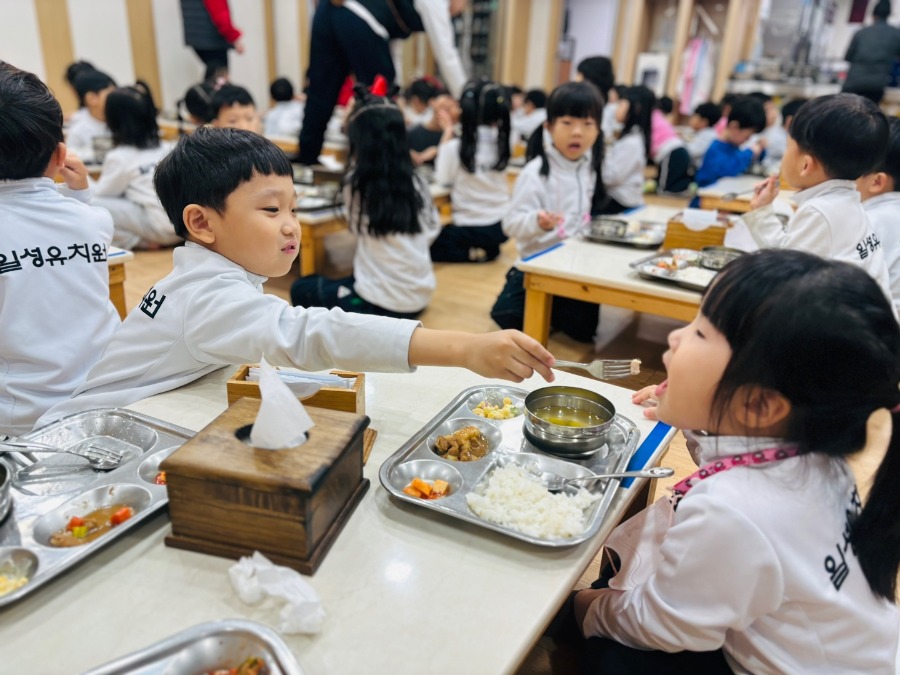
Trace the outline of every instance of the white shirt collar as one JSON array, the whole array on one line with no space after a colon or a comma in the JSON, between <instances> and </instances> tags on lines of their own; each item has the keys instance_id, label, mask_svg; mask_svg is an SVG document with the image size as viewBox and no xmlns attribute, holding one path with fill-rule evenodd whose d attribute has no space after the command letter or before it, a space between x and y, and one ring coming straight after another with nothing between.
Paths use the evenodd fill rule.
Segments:
<instances>
[{"instance_id":1,"label":"white shirt collar","mask_svg":"<svg viewBox=\"0 0 900 675\"><path fill-rule=\"evenodd\" d=\"M693 435L699 446L699 457L701 466L715 460L719 457L725 457L772 448L778 448L792 444L783 439L770 437L724 436L716 436L694 431Z\"/></svg>"},{"instance_id":2,"label":"white shirt collar","mask_svg":"<svg viewBox=\"0 0 900 675\"><path fill-rule=\"evenodd\" d=\"M268 277L257 275L250 272L237 263L218 253L200 244L190 241L186 241L183 248L184 254L189 257L193 257L208 256L213 258L217 264L223 267L227 267L241 271L255 287L259 287L268 280ZM176 249L176 256L178 253L178 249Z\"/></svg>"},{"instance_id":3,"label":"white shirt collar","mask_svg":"<svg viewBox=\"0 0 900 675\"><path fill-rule=\"evenodd\" d=\"M856 196L858 202L860 198L854 181L838 179L829 179L819 184L798 192L793 196L792 201L798 205L798 206L809 200L829 193L847 190L852 191Z\"/></svg>"},{"instance_id":4,"label":"white shirt collar","mask_svg":"<svg viewBox=\"0 0 900 675\"><path fill-rule=\"evenodd\" d=\"M900 206L900 192L894 191L875 196L868 199L863 202L863 206L867 209L885 204L891 204L896 203Z\"/></svg>"}]
</instances>

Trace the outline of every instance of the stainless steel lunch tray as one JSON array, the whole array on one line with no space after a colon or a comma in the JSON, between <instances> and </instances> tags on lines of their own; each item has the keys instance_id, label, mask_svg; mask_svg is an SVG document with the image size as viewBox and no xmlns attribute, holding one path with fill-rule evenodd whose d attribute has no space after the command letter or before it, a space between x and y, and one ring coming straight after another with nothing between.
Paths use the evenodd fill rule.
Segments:
<instances>
[{"instance_id":1,"label":"stainless steel lunch tray","mask_svg":"<svg viewBox=\"0 0 900 675\"><path fill-rule=\"evenodd\" d=\"M53 472L65 471L69 473L24 485L12 482L13 507L9 515L0 525L0 573L15 573L30 577L25 585L0 597L0 607L10 604L27 595L142 523L168 503L166 486L154 483L160 462L194 435L193 431L138 413L122 409L99 409L74 414L19 437L64 448L85 443L85 438L104 445L131 448L122 464L112 471L100 472L91 469L82 461L70 456L36 452L6 455L9 464L17 469L35 461ZM84 514L97 508L120 502L133 506L135 512L132 517L96 539L81 546L66 548L49 546L49 536L65 526L71 516Z\"/></svg>"},{"instance_id":2,"label":"stainless steel lunch tray","mask_svg":"<svg viewBox=\"0 0 900 675\"><path fill-rule=\"evenodd\" d=\"M223 620L196 625L148 647L88 671L85 675L164 675L201 674L216 670L236 667L249 657L254 656L264 659L271 675L304 675L291 650L273 630L256 622L245 620Z\"/></svg>"},{"instance_id":3,"label":"stainless steel lunch tray","mask_svg":"<svg viewBox=\"0 0 900 675\"><path fill-rule=\"evenodd\" d=\"M629 221L621 217L615 216L611 217L597 217L589 223L585 238L590 241L601 243L609 243L630 246L636 248L657 248L662 245L666 234L666 224L642 221L638 221L641 228L636 232L626 232L622 236L604 232L604 228L597 226L598 221L607 220L620 220L627 225Z\"/></svg>"},{"instance_id":4,"label":"stainless steel lunch tray","mask_svg":"<svg viewBox=\"0 0 900 675\"><path fill-rule=\"evenodd\" d=\"M656 281L661 281L699 292L704 292L709 284L700 284L684 279L679 279L674 272L658 266L658 262L667 258L672 258L674 254L689 251L697 257L693 260L684 263L681 269L691 268L690 267L707 270L700 265L700 252L688 249L665 249L645 258L630 262L629 266L637 272L640 277ZM710 279L710 284L715 275L713 273ZM708 270L711 274L715 270Z\"/></svg>"},{"instance_id":5,"label":"stainless steel lunch tray","mask_svg":"<svg viewBox=\"0 0 900 675\"><path fill-rule=\"evenodd\" d=\"M616 416L608 432L606 445L582 459L566 459L542 452L525 438L523 428L524 418L522 414L506 420L487 420L474 414L471 409L487 396L492 400L508 396L522 412L528 391L507 386L476 386L464 390L381 465L378 475L382 484L395 498L534 544L549 547L564 547L578 544L593 537L599 529L619 484L617 480L600 481L592 492L601 496L589 509L586 528L581 534L568 538L543 539L480 518L469 509L465 496L483 481L495 467L514 462L544 472L575 478L594 473L624 471L639 444L640 432L632 421L620 415ZM472 423L488 432L484 434L493 447L483 459L470 462L458 462L442 459L431 447L435 436ZM434 500L419 499L405 494L402 490L414 476L430 479L441 478L451 484L450 493L445 497Z\"/></svg>"}]
</instances>

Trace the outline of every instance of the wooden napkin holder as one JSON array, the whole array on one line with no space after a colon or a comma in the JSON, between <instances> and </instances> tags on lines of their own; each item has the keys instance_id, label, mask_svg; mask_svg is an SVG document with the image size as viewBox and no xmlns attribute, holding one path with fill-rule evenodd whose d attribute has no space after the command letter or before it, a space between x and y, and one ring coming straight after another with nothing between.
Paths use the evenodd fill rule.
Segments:
<instances>
[{"instance_id":1,"label":"wooden napkin holder","mask_svg":"<svg viewBox=\"0 0 900 675\"><path fill-rule=\"evenodd\" d=\"M301 399L305 406L310 406L360 414L365 414L365 374L351 371L331 370L331 374L344 378L356 378L351 388L331 387L323 387L313 396ZM242 397L261 399L260 390L258 382L247 380L250 368L257 364L242 364L226 383L227 400L230 406Z\"/></svg>"},{"instance_id":2,"label":"wooden napkin holder","mask_svg":"<svg viewBox=\"0 0 900 675\"><path fill-rule=\"evenodd\" d=\"M727 220L720 219L718 224L713 224L699 231L688 228L681 219L679 214L668 221L664 241L661 248L668 249L682 248L698 250L706 246L723 246L725 235L729 226Z\"/></svg>"},{"instance_id":3,"label":"wooden napkin holder","mask_svg":"<svg viewBox=\"0 0 900 675\"><path fill-rule=\"evenodd\" d=\"M260 404L259 399L241 398L165 460L160 467L166 474L172 532L164 539L168 546L233 558L251 555L257 549L275 563L291 567L305 574L313 574L371 483L363 477L363 438L370 418L345 412L314 408L307 410L315 423L303 445L282 450L255 449L238 437L249 436L249 427L256 418Z\"/></svg>"}]
</instances>

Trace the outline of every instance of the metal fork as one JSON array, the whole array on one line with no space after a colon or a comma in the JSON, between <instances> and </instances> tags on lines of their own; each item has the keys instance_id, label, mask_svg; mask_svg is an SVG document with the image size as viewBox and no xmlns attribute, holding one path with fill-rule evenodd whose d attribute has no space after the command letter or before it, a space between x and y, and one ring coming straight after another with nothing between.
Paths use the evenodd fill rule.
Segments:
<instances>
[{"instance_id":1,"label":"metal fork","mask_svg":"<svg viewBox=\"0 0 900 675\"><path fill-rule=\"evenodd\" d=\"M0 446L0 452L40 452L69 454L79 456L88 460L92 468L100 470L110 470L117 467L121 462L124 456L122 452L107 449L90 443L83 451L77 451L73 449L64 449L34 441L1 441Z\"/></svg>"},{"instance_id":2,"label":"metal fork","mask_svg":"<svg viewBox=\"0 0 900 675\"><path fill-rule=\"evenodd\" d=\"M724 201L731 201L737 198L737 197L753 193L756 187L738 192L729 192L722 195L721 200Z\"/></svg>"},{"instance_id":3,"label":"metal fork","mask_svg":"<svg viewBox=\"0 0 900 675\"><path fill-rule=\"evenodd\" d=\"M603 380L624 378L634 374L639 374L640 363L640 359L624 359L620 360L604 359L598 359L593 361L589 364L585 364L557 359L552 367L555 368L562 367L579 369L587 372L595 378Z\"/></svg>"}]
</instances>

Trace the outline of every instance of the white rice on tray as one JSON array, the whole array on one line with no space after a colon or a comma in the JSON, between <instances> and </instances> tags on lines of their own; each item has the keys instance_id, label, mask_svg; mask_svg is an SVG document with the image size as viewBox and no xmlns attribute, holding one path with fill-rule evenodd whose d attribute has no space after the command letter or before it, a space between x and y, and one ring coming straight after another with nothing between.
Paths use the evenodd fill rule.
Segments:
<instances>
[{"instance_id":1,"label":"white rice on tray","mask_svg":"<svg viewBox=\"0 0 900 675\"><path fill-rule=\"evenodd\" d=\"M467 494L466 499L471 510L481 518L541 539L571 538L584 532L586 525L586 511L599 497L582 488L574 495L562 493L553 494L541 483L539 478L520 466L511 463L505 467L499 467L493 470L488 478L487 485Z\"/></svg>"}]
</instances>

